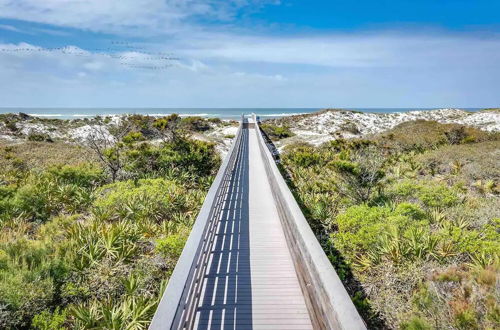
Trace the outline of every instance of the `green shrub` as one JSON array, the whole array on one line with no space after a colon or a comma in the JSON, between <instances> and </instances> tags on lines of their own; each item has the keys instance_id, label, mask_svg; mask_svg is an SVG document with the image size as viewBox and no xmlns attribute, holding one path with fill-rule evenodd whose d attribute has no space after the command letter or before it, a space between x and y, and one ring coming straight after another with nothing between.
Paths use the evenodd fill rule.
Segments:
<instances>
[{"instance_id":1,"label":"green shrub","mask_svg":"<svg viewBox=\"0 0 500 330\"><path fill-rule=\"evenodd\" d=\"M54 177L60 184L70 184L75 185L81 187L90 188L95 187L100 185L104 182L105 178L104 172L101 168L87 164L76 166L69 166L67 165L50 167L47 172Z\"/></svg>"},{"instance_id":2,"label":"green shrub","mask_svg":"<svg viewBox=\"0 0 500 330\"><path fill-rule=\"evenodd\" d=\"M427 184L421 186L417 194L418 198L422 201L425 206L430 207L440 208L445 207L449 207L457 204L459 200L457 193L452 189L440 184Z\"/></svg>"},{"instance_id":3,"label":"green shrub","mask_svg":"<svg viewBox=\"0 0 500 330\"><path fill-rule=\"evenodd\" d=\"M191 131L199 132L203 132L209 130L211 127L209 121L203 118L195 116L189 116L191 117L186 117L182 118L181 123L182 126Z\"/></svg>"},{"instance_id":4,"label":"green shrub","mask_svg":"<svg viewBox=\"0 0 500 330\"><path fill-rule=\"evenodd\" d=\"M418 316L414 316L408 321L403 323L401 327L402 329L407 330L432 330L433 328L426 320L419 317Z\"/></svg>"},{"instance_id":5,"label":"green shrub","mask_svg":"<svg viewBox=\"0 0 500 330\"><path fill-rule=\"evenodd\" d=\"M149 177L161 177L173 172L178 177L186 175L191 177L190 181L196 181L214 174L220 163L220 158L215 149L215 144L199 141L182 139L178 139L172 142L165 143L158 147L144 143L133 147L127 150L123 161L126 163L125 170L140 178Z\"/></svg>"},{"instance_id":6,"label":"green shrub","mask_svg":"<svg viewBox=\"0 0 500 330\"><path fill-rule=\"evenodd\" d=\"M295 149L291 152L285 153L282 158L285 163L293 166L304 167L308 167L320 164L321 159L319 154L310 147L300 147Z\"/></svg>"},{"instance_id":7,"label":"green shrub","mask_svg":"<svg viewBox=\"0 0 500 330\"><path fill-rule=\"evenodd\" d=\"M380 238L380 233L385 232L388 228L388 224L385 220L390 214L390 209L382 207L372 207L365 205L351 206L343 213L337 216L336 220L336 224L338 228L338 232L333 234L334 242L335 246L349 258L352 262L357 254L366 253L369 249L373 249L376 245Z\"/></svg>"},{"instance_id":8,"label":"green shrub","mask_svg":"<svg viewBox=\"0 0 500 330\"><path fill-rule=\"evenodd\" d=\"M30 183L19 188L11 201L12 202L11 206L15 214L23 214L32 221L46 221L56 210L56 205L51 200L52 191L53 193L56 188L54 184L43 180L37 180L36 182Z\"/></svg>"},{"instance_id":9,"label":"green shrub","mask_svg":"<svg viewBox=\"0 0 500 330\"><path fill-rule=\"evenodd\" d=\"M14 195L9 201L8 209L11 214L23 216L33 221L47 221L50 217L64 210L69 213L77 213L90 204L92 200L92 191L74 184L65 184L59 183L57 179L51 176L41 175L34 174L28 177L27 183L19 188Z\"/></svg>"},{"instance_id":10,"label":"green shrub","mask_svg":"<svg viewBox=\"0 0 500 330\"><path fill-rule=\"evenodd\" d=\"M390 196L396 198L400 197L409 198L415 198L418 191L419 193L420 189L420 185L416 182L411 180L404 180L399 182L398 182L390 188L388 192L388 193L393 196Z\"/></svg>"},{"instance_id":11,"label":"green shrub","mask_svg":"<svg viewBox=\"0 0 500 330\"><path fill-rule=\"evenodd\" d=\"M47 134L37 133L30 132L27 137L28 141L39 142L54 142L52 138Z\"/></svg>"},{"instance_id":12,"label":"green shrub","mask_svg":"<svg viewBox=\"0 0 500 330\"><path fill-rule=\"evenodd\" d=\"M398 125L389 131L376 136L374 139L386 146L394 149L398 151L412 151L423 152L427 150L435 149L447 144L455 145L465 143L477 142L495 139L495 134L486 132L479 129L456 124L442 124L435 121L417 120L415 121L405 122Z\"/></svg>"},{"instance_id":13,"label":"green shrub","mask_svg":"<svg viewBox=\"0 0 500 330\"><path fill-rule=\"evenodd\" d=\"M415 220L421 220L425 218L426 218L426 214L424 210L423 210L416 204L405 202L398 204L396 208L395 209L395 213L398 214L409 217Z\"/></svg>"},{"instance_id":14,"label":"green shrub","mask_svg":"<svg viewBox=\"0 0 500 330\"><path fill-rule=\"evenodd\" d=\"M93 203L96 209L95 213L102 214L106 220L128 219L133 221L152 220L159 222L171 220L176 212L184 212L194 205L190 204L190 195L184 187L175 182L162 179L141 179L136 182L132 181L125 181L103 186L97 193L98 199Z\"/></svg>"},{"instance_id":15,"label":"green shrub","mask_svg":"<svg viewBox=\"0 0 500 330\"><path fill-rule=\"evenodd\" d=\"M404 180L392 186L388 191L388 195L398 200L408 200L413 202L420 201L422 205L428 208L447 208L456 205L460 200L459 196L455 189L446 186L438 183L425 181L423 182L418 182L410 180Z\"/></svg>"},{"instance_id":16,"label":"green shrub","mask_svg":"<svg viewBox=\"0 0 500 330\"><path fill-rule=\"evenodd\" d=\"M291 137L295 135L290 129L289 127L285 126L279 126L263 123L265 124L260 125L260 128L272 139L279 140L285 138Z\"/></svg>"},{"instance_id":17,"label":"green shrub","mask_svg":"<svg viewBox=\"0 0 500 330\"><path fill-rule=\"evenodd\" d=\"M11 328L26 328L30 325L32 317L47 308L53 301L55 291L53 280L49 277L40 277L40 273L29 270L14 269L7 271L0 271L0 306L9 306L3 312L0 318L0 328L8 329Z\"/></svg>"},{"instance_id":18,"label":"green shrub","mask_svg":"<svg viewBox=\"0 0 500 330\"><path fill-rule=\"evenodd\" d=\"M140 132L130 132L130 133L123 137L122 140L123 142L127 144L131 144L135 142L138 142L144 140L144 137L142 133Z\"/></svg>"},{"instance_id":19,"label":"green shrub","mask_svg":"<svg viewBox=\"0 0 500 330\"><path fill-rule=\"evenodd\" d=\"M156 249L161 255L167 259L169 264L174 265L176 261L180 256L184 247L186 240L186 238L180 235L171 235L161 239L156 240Z\"/></svg>"},{"instance_id":20,"label":"green shrub","mask_svg":"<svg viewBox=\"0 0 500 330\"><path fill-rule=\"evenodd\" d=\"M52 312L45 310L41 313L34 316L32 326L37 329L42 330L54 330L65 329L66 327L64 326L67 318L67 310L60 311L59 306Z\"/></svg>"}]
</instances>

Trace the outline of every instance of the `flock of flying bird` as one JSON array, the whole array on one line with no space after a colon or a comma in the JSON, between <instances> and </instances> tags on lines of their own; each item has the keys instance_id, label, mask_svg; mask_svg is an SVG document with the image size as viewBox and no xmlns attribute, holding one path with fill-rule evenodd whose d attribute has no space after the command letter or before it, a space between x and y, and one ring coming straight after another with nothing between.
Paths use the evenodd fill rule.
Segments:
<instances>
[{"instance_id":1,"label":"flock of flying bird","mask_svg":"<svg viewBox=\"0 0 500 330\"><path fill-rule=\"evenodd\" d=\"M111 42L112 47L83 49L75 47L58 47L50 48L30 47L0 48L0 52L17 53L33 53L56 52L70 56L85 57L91 57L100 56L113 59L118 60L120 64L129 68L136 69L152 70L156 71L168 69L173 66L173 62L181 60L170 53L162 52L155 52L147 51L144 47L136 46L128 42L115 41Z\"/></svg>"}]
</instances>

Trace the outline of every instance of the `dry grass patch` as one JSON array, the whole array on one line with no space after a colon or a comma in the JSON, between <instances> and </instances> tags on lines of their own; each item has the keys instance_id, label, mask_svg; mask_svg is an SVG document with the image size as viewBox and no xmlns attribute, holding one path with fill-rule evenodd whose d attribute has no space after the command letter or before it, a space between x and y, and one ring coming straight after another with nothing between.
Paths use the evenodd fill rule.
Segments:
<instances>
[{"instance_id":1,"label":"dry grass patch","mask_svg":"<svg viewBox=\"0 0 500 330\"><path fill-rule=\"evenodd\" d=\"M454 145L466 143L480 142L484 141L495 140L500 137L499 133L490 133L474 128L462 125L454 124L443 124L433 121L418 120L414 121L402 123L388 131L371 137L385 147L398 149L403 151L412 150L422 151L428 149L433 149L443 145L450 144Z\"/></svg>"},{"instance_id":2,"label":"dry grass patch","mask_svg":"<svg viewBox=\"0 0 500 330\"><path fill-rule=\"evenodd\" d=\"M430 176L441 176L453 183L463 182L468 186L481 193L498 193L498 185L500 181L500 164L497 159L500 159L500 140L472 144L452 145L443 146L437 149L416 156L416 161L422 165L420 174Z\"/></svg>"},{"instance_id":3,"label":"dry grass patch","mask_svg":"<svg viewBox=\"0 0 500 330\"><path fill-rule=\"evenodd\" d=\"M35 142L30 141L18 144L0 143L0 166L4 168L15 160L21 161L29 168L44 168L52 166L65 165L79 165L92 162L97 162L95 155L91 150L85 147L77 145L60 142L53 143L43 142Z\"/></svg>"}]
</instances>

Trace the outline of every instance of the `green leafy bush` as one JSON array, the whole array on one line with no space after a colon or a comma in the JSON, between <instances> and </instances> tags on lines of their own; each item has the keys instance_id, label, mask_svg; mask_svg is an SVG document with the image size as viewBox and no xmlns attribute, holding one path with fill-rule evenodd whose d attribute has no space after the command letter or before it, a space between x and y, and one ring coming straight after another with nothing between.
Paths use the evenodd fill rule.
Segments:
<instances>
[{"instance_id":1,"label":"green leafy bush","mask_svg":"<svg viewBox=\"0 0 500 330\"><path fill-rule=\"evenodd\" d=\"M372 207L365 205L360 205L348 208L345 213L339 215L336 219L338 230L333 236L337 248L348 256L348 260L354 262L356 256L361 253L365 252L374 247L380 238L380 234L388 231L388 225L385 221L387 217L391 214L390 209L382 207Z\"/></svg>"},{"instance_id":2,"label":"green leafy bush","mask_svg":"<svg viewBox=\"0 0 500 330\"><path fill-rule=\"evenodd\" d=\"M48 169L48 173L56 180L61 184L69 184L76 185L82 187L89 188L96 187L100 185L105 182L105 175L101 168L87 164L83 164L78 166L69 166L67 165L51 167Z\"/></svg>"},{"instance_id":3,"label":"green leafy bush","mask_svg":"<svg viewBox=\"0 0 500 330\"><path fill-rule=\"evenodd\" d=\"M435 182L417 182L410 180L404 180L388 188L388 193L391 197L401 201L406 200L413 201L417 201L427 208L447 208L456 205L460 200L459 196L456 190Z\"/></svg>"},{"instance_id":4,"label":"green leafy bush","mask_svg":"<svg viewBox=\"0 0 500 330\"><path fill-rule=\"evenodd\" d=\"M52 255L53 250L40 241L23 239L14 240L8 243L2 242L0 248L2 259L2 266L0 270L0 306L9 306L4 312L6 316L0 318L0 327L9 328L29 325L32 317L41 312L54 302L56 298L58 285L65 275L66 271L64 264Z\"/></svg>"},{"instance_id":5,"label":"green leafy bush","mask_svg":"<svg viewBox=\"0 0 500 330\"><path fill-rule=\"evenodd\" d=\"M69 213L77 213L90 204L92 200L92 186L87 187L69 183L64 183L65 180L77 179L74 177L71 178L66 171L60 181L58 176L50 174L40 174L34 173L28 176L25 184L19 187L10 199L6 200L9 202L3 204L4 212L12 216L21 216L29 219L32 221L46 221L53 215L64 210ZM80 176L79 180L83 180Z\"/></svg>"},{"instance_id":6,"label":"green leafy bush","mask_svg":"<svg viewBox=\"0 0 500 330\"><path fill-rule=\"evenodd\" d=\"M460 200L457 194L454 190L442 185L434 184L421 186L417 195L424 205L428 207L437 207L435 208L444 207L449 207L455 205Z\"/></svg>"},{"instance_id":7,"label":"green leafy bush","mask_svg":"<svg viewBox=\"0 0 500 330\"><path fill-rule=\"evenodd\" d=\"M271 139L279 140L285 138L291 137L295 135L290 129L289 127L285 126L278 126L271 124L267 124L265 123L259 126Z\"/></svg>"},{"instance_id":8,"label":"green leafy bush","mask_svg":"<svg viewBox=\"0 0 500 330\"><path fill-rule=\"evenodd\" d=\"M176 212L185 212L193 205L190 199L191 194L182 186L175 182L162 179L141 179L136 182L132 181L125 181L103 186L97 193L97 198L93 205L96 209L95 213L105 215L102 219L106 220L127 219L134 221L139 221L149 219L154 220L158 222L171 220Z\"/></svg>"},{"instance_id":9,"label":"green leafy bush","mask_svg":"<svg viewBox=\"0 0 500 330\"><path fill-rule=\"evenodd\" d=\"M316 147L304 144L286 145L281 158L284 170L290 179L290 186L329 258L370 328L436 329L493 328L500 312L497 300L490 293L500 271L500 241L498 220L499 213L496 183L499 177L499 170L495 156L498 152L498 135L458 125L445 125L434 122L418 121L400 125L387 133L364 140L356 139L338 139ZM360 287L369 289L360 304Z\"/></svg>"},{"instance_id":10,"label":"green leafy bush","mask_svg":"<svg viewBox=\"0 0 500 330\"><path fill-rule=\"evenodd\" d=\"M68 154L68 146L58 143L31 142L5 149L5 157L0 159L5 166L0 167L0 311L0 329L32 328L43 329L83 328L90 327L147 329L165 284L166 276L171 273L205 194L205 189L220 161L213 144L180 139L153 146L143 142L141 134L151 128L151 121L141 118L134 118L138 133L126 135L117 147L104 151L109 159L116 158L123 165L115 179L133 178L105 185L110 181L101 167L89 164L85 159L71 156L73 152L84 154L82 150L73 146ZM69 166L60 161L58 150L71 161ZM158 241L162 242L157 250L154 243Z\"/></svg>"},{"instance_id":11,"label":"green leafy bush","mask_svg":"<svg viewBox=\"0 0 500 330\"><path fill-rule=\"evenodd\" d=\"M214 144L201 141L187 140L175 140L177 141L165 143L158 147L145 143L131 147L126 152L124 159L126 163L125 170L130 173L135 177L141 178L148 177L166 177L164 176L176 177L189 176L188 181L195 182L200 179L214 174L214 169L220 165L220 158L216 152ZM170 175L175 172L175 175Z\"/></svg>"},{"instance_id":12,"label":"green leafy bush","mask_svg":"<svg viewBox=\"0 0 500 330\"><path fill-rule=\"evenodd\" d=\"M188 116L190 117L186 117L182 118L181 123L182 126L191 131L202 132L209 130L211 128L210 123L209 121L203 118L195 116Z\"/></svg>"},{"instance_id":13,"label":"green leafy bush","mask_svg":"<svg viewBox=\"0 0 500 330\"><path fill-rule=\"evenodd\" d=\"M28 141L41 142L53 142L53 139L47 134L30 132L27 137Z\"/></svg>"},{"instance_id":14,"label":"green leafy bush","mask_svg":"<svg viewBox=\"0 0 500 330\"><path fill-rule=\"evenodd\" d=\"M308 167L320 164L321 159L320 154L315 152L313 148L309 147L299 147L290 152L283 155L283 161L292 165L300 167Z\"/></svg>"},{"instance_id":15,"label":"green leafy bush","mask_svg":"<svg viewBox=\"0 0 500 330\"><path fill-rule=\"evenodd\" d=\"M180 235L171 235L164 238L157 240L156 245L156 250L165 258L166 258L169 264L175 264L176 260L180 257L181 254L186 241L186 238Z\"/></svg>"},{"instance_id":16,"label":"green leafy bush","mask_svg":"<svg viewBox=\"0 0 500 330\"><path fill-rule=\"evenodd\" d=\"M60 311L59 307L57 307L54 312L51 312L46 310L39 314L35 315L32 325L35 329L44 330L53 330L66 329L65 324L67 320L67 310Z\"/></svg>"},{"instance_id":17,"label":"green leafy bush","mask_svg":"<svg viewBox=\"0 0 500 330\"><path fill-rule=\"evenodd\" d=\"M398 204L394 211L397 214L403 215L415 220L422 220L426 218L426 212L423 210L416 204L405 202Z\"/></svg>"}]
</instances>

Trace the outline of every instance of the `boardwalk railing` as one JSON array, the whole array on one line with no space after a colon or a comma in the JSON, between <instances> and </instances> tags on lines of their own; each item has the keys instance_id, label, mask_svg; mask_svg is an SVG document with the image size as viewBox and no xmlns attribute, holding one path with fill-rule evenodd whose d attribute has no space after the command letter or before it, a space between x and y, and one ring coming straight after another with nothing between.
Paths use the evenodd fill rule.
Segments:
<instances>
[{"instance_id":1,"label":"boardwalk railing","mask_svg":"<svg viewBox=\"0 0 500 330\"><path fill-rule=\"evenodd\" d=\"M366 328L335 271L326 256L279 171L269 150L261 134L258 123L254 114L252 123L248 123L243 116L232 145L208 193L188 239L152 321L149 329L190 329L195 326L197 310L203 290L203 279L206 273L218 226L227 194L235 180L236 167L244 158L248 134L248 129L256 129L259 151L265 166L266 176L261 180L268 180L271 187L273 197L287 241L294 265L313 325L317 329L366 329Z\"/></svg>"},{"instance_id":2,"label":"boardwalk railing","mask_svg":"<svg viewBox=\"0 0 500 330\"><path fill-rule=\"evenodd\" d=\"M311 229L300 208L282 176L262 135L258 133L259 147L266 167L267 179L269 180L275 201L295 266L310 315L315 329L367 329L338 276ZM260 130L257 118L253 114L253 118L257 130Z\"/></svg>"},{"instance_id":3,"label":"boardwalk railing","mask_svg":"<svg viewBox=\"0 0 500 330\"><path fill-rule=\"evenodd\" d=\"M232 180L232 176L237 159L241 156L242 138L243 127L247 125L246 119L242 116L238 130L231 147L213 182L180 257L178 261L149 328L154 329L190 329L193 325L201 289L203 274L205 273L211 248L214 240L217 224L218 215L223 207L224 197Z\"/></svg>"}]
</instances>

